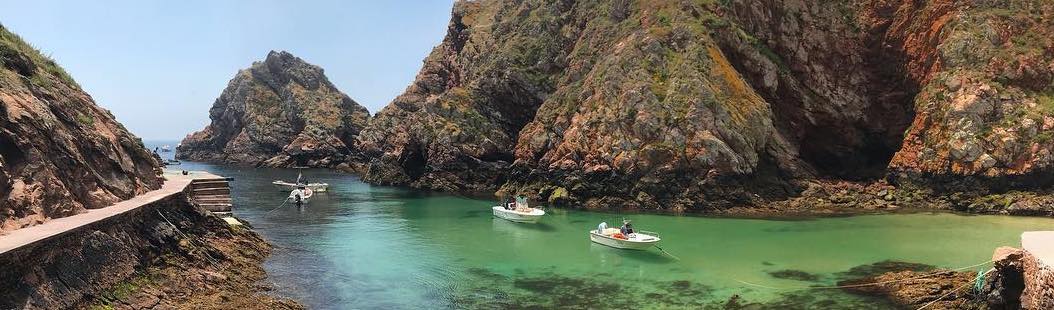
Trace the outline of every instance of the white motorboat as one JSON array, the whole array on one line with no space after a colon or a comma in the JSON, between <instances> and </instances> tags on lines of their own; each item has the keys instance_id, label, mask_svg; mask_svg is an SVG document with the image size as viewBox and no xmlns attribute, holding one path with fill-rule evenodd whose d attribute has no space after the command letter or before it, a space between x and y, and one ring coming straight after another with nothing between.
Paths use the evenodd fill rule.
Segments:
<instances>
[{"instance_id":1,"label":"white motorboat","mask_svg":"<svg viewBox=\"0 0 1054 310\"><path fill-rule=\"evenodd\" d=\"M620 249L641 250L645 250L657 244L661 239L657 233L644 231L636 231L627 235L622 234L619 228L607 228L605 227L590 231L590 240L596 243Z\"/></svg>"},{"instance_id":2,"label":"white motorboat","mask_svg":"<svg viewBox=\"0 0 1054 310\"><path fill-rule=\"evenodd\" d=\"M492 208L494 216L514 222L529 223L535 223L539 221L541 217L545 215L545 211L537 208L532 208L528 206L525 197L520 196L516 198L516 202L505 205L493 206Z\"/></svg>"},{"instance_id":3,"label":"white motorboat","mask_svg":"<svg viewBox=\"0 0 1054 310\"><path fill-rule=\"evenodd\" d=\"M310 199L313 195L313 191L307 187L303 189L298 189L291 191L287 198L287 202L291 203L295 203L299 200L304 204L308 203Z\"/></svg>"},{"instance_id":4,"label":"white motorboat","mask_svg":"<svg viewBox=\"0 0 1054 310\"><path fill-rule=\"evenodd\" d=\"M315 192L326 192L328 188L328 183L309 183L305 184L297 183L292 183L279 180L276 180L271 183L279 190L282 191L292 190L298 188L299 186L303 186Z\"/></svg>"},{"instance_id":5,"label":"white motorboat","mask_svg":"<svg viewBox=\"0 0 1054 310\"><path fill-rule=\"evenodd\" d=\"M170 152L171 150L171 146L169 145L164 145L159 149L163 152Z\"/></svg>"},{"instance_id":6,"label":"white motorboat","mask_svg":"<svg viewBox=\"0 0 1054 310\"><path fill-rule=\"evenodd\" d=\"M541 217L545 215L544 209L531 208L528 210L506 209L502 206L492 206L494 216L514 222L531 223L535 223L540 220Z\"/></svg>"},{"instance_id":7,"label":"white motorboat","mask_svg":"<svg viewBox=\"0 0 1054 310\"><path fill-rule=\"evenodd\" d=\"M305 187L312 190L314 192L327 192L329 184L327 183L316 182L312 183L304 183L302 176L302 167L296 167L301 170L299 170L297 179L295 183L278 180L274 180L272 183L278 190L283 191L289 191L294 190L301 186Z\"/></svg>"}]
</instances>

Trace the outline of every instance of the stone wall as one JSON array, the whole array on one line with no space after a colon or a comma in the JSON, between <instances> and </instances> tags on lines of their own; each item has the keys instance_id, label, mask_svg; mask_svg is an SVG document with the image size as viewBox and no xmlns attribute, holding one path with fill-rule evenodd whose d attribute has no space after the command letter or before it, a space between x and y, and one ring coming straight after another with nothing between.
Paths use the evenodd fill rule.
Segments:
<instances>
[{"instance_id":1,"label":"stone wall","mask_svg":"<svg viewBox=\"0 0 1054 310\"><path fill-rule=\"evenodd\" d=\"M1008 247L999 247L993 256L995 271L987 278L983 293L990 308L995 309L1054 309L1054 268L1032 253L1026 250Z\"/></svg>"},{"instance_id":2,"label":"stone wall","mask_svg":"<svg viewBox=\"0 0 1054 310\"><path fill-rule=\"evenodd\" d=\"M180 241L183 234L199 236L226 225L222 220L189 203L185 192L180 192L134 210L69 231L65 233L0 255L0 309L54 309L79 307L124 281L159 257L170 254L180 255L184 251Z\"/></svg>"},{"instance_id":3,"label":"stone wall","mask_svg":"<svg viewBox=\"0 0 1054 310\"><path fill-rule=\"evenodd\" d=\"M1023 259L1024 275L1024 290L1021 296L1021 305L1022 309L1054 309L1054 267L1044 263L1044 262L1026 251Z\"/></svg>"}]
</instances>

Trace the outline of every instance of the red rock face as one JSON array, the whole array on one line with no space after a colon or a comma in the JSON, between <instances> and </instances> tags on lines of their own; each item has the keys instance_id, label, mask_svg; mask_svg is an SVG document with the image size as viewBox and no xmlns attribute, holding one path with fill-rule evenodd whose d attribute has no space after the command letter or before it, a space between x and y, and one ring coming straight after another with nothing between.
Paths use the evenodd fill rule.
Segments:
<instances>
[{"instance_id":1,"label":"red rock face","mask_svg":"<svg viewBox=\"0 0 1054 310\"><path fill-rule=\"evenodd\" d=\"M109 112L97 106L89 95L84 92L56 65L13 34L0 27L0 119L0 232L38 224L51 219L73 215L86 209L102 207L160 187L161 182L156 174L159 164L138 139L117 122Z\"/></svg>"},{"instance_id":2,"label":"red rock face","mask_svg":"<svg viewBox=\"0 0 1054 310\"><path fill-rule=\"evenodd\" d=\"M325 77L322 69L288 53L271 51L264 61L255 63L235 76L210 110L211 124L201 131L188 135L177 149L177 158L276 167L303 166L351 169L350 164L358 153L354 147L354 138L365 125L369 117L368 111L341 92Z\"/></svg>"},{"instance_id":3,"label":"red rock face","mask_svg":"<svg viewBox=\"0 0 1054 310\"><path fill-rule=\"evenodd\" d=\"M916 65L908 68L921 86L921 92L915 99L917 115L905 138L903 146L890 163L891 170L925 178L941 178L940 182L955 184L967 180L981 180L999 187L1027 187L1052 183L1051 170L1054 165L1054 142L1051 138L1054 133L1054 103L1051 99L1054 92L1054 68L1051 61L1054 56L1054 43L1051 39L1054 4L1046 1L1008 1L992 3L982 1L971 5L930 5L924 12L933 11L931 22L906 21L902 28L913 29L915 33L906 36L904 50L910 57L913 51L937 56L931 65ZM948 178L951 176L971 176L963 179Z\"/></svg>"},{"instance_id":4,"label":"red rock face","mask_svg":"<svg viewBox=\"0 0 1054 310\"><path fill-rule=\"evenodd\" d=\"M456 3L447 38L428 58L413 85L375 118L359 137L359 146L372 158L365 176L368 181L436 189L516 192L551 201L561 200L583 206L707 211L797 195L803 181L818 179L873 180L888 176L894 181L951 190L1045 187L1051 183L1033 176L1049 175L1054 116L1051 78L1050 3L1039 1L865 0L857 1L761 0L716 3L692 1L477 1ZM998 184L985 181L993 177L1009 181Z\"/></svg>"}]
</instances>

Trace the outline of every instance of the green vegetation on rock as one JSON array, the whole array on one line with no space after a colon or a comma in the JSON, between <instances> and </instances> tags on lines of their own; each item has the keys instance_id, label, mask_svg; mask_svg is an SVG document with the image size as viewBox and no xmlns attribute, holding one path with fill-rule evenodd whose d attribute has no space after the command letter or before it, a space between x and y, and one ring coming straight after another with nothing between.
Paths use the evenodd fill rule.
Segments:
<instances>
[{"instance_id":1,"label":"green vegetation on rock","mask_svg":"<svg viewBox=\"0 0 1054 310\"><path fill-rule=\"evenodd\" d=\"M19 36L9 31L2 25L0 25L0 63L3 67L14 68L31 80L36 85L44 87L49 87L51 86L45 77L39 76L42 74L50 74L70 85L79 89L80 87L64 69L59 66L54 60L43 54L36 48L26 42Z\"/></svg>"}]
</instances>

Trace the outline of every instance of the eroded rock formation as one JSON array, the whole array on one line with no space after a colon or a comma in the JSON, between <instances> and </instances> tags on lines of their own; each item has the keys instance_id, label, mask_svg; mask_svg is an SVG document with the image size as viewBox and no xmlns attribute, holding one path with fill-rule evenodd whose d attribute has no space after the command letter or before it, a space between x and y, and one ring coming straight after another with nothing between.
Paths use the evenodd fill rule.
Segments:
<instances>
[{"instance_id":1,"label":"eroded rock formation","mask_svg":"<svg viewBox=\"0 0 1054 310\"><path fill-rule=\"evenodd\" d=\"M415 82L372 120L359 136L359 146L370 160L364 175L367 181L441 190L518 192L538 199L592 207L710 211L761 204L797 195L815 179L887 180L894 185L935 193L1047 188L1052 184L1051 137L1054 133L1052 14L1054 3L1034 0L957 1L953 0L769 1L491 1L457 1L445 40L429 55Z\"/></svg>"},{"instance_id":2,"label":"eroded rock formation","mask_svg":"<svg viewBox=\"0 0 1054 310\"><path fill-rule=\"evenodd\" d=\"M258 166L286 167L299 165L348 169L353 157L358 154L354 146L354 139L370 117L368 111L339 90L325 77L322 68L309 64L287 52L271 51L263 62L255 62L250 68L239 71L210 109L211 125L186 137L177 149L177 157L182 159L236 163Z\"/></svg>"},{"instance_id":3,"label":"eroded rock formation","mask_svg":"<svg viewBox=\"0 0 1054 310\"><path fill-rule=\"evenodd\" d=\"M160 187L161 182L156 174L159 164L138 138L130 133L106 110L101 108L53 61L42 55L19 37L0 26L0 232L38 224L53 218L69 216L87 209L102 207Z\"/></svg>"}]
</instances>

